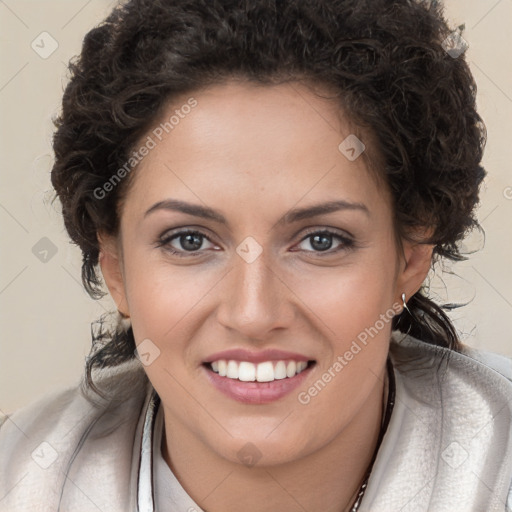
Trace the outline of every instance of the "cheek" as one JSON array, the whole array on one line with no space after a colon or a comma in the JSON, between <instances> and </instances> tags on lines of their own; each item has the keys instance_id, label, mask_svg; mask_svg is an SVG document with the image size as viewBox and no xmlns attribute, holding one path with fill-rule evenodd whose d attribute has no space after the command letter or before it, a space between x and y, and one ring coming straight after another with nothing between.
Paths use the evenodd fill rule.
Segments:
<instances>
[{"instance_id":1,"label":"cheek","mask_svg":"<svg viewBox=\"0 0 512 512\"><path fill-rule=\"evenodd\" d=\"M392 307L392 276L376 266L365 266L363 270L355 267L325 279L317 279L315 288L308 286L308 303L313 305L316 330L322 332L325 348L322 352L325 356L317 365L314 376L306 386L298 390L296 396L308 432L316 432L316 439L305 437L305 452L315 449L317 442L326 442L337 434L357 413L362 404L366 403L376 386L380 384L382 371L387 357L392 323L395 313Z\"/></svg>"},{"instance_id":2,"label":"cheek","mask_svg":"<svg viewBox=\"0 0 512 512\"><path fill-rule=\"evenodd\" d=\"M186 270L166 264L146 262L138 266L135 258L125 263L127 282L127 294L132 320L133 333L137 345L148 339L156 346L155 350L158 355L151 363L144 368L150 380L160 396L173 397L171 406L178 416L186 410L192 417L196 417L198 413L190 402L188 394L183 392L182 382L190 382L198 377L197 357L189 352L195 348L190 342L194 337L195 330L201 327L203 319L200 315L201 302L214 284L215 280L206 274L199 278L190 269Z\"/></svg>"},{"instance_id":3,"label":"cheek","mask_svg":"<svg viewBox=\"0 0 512 512\"><path fill-rule=\"evenodd\" d=\"M359 259L355 257L346 265L338 267L316 269L309 274L296 272L285 277L290 287L306 306L302 308L302 313L308 315L313 323L321 328L327 339L331 339L333 345L342 348L362 331L375 324L382 314L387 313L387 317L395 313L389 310L393 304L394 288L394 268L392 260L386 261L381 258L373 258L369 252Z\"/></svg>"},{"instance_id":4,"label":"cheek","mask_svg":"<svg viewBox=\"0 0 512 512\"><path fill-rule=\"evenodd\" d=\"M132 318L132 323L136 340L153 336L156 340L168 337L179 327L181 323L186 324L188 320L188 315L197 308L218 280L219 276L199 266L180 267L167 263L160 258L153 261L142 255L137 259L137 252L125 261L127 298Z\"/></svg>"}]
</instances>

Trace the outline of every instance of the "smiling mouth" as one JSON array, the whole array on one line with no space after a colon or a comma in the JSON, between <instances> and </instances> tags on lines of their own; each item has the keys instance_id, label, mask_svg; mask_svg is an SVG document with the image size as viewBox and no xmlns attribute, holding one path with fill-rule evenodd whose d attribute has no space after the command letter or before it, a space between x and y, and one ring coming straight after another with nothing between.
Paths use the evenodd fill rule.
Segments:
<instances>
[{"instance_id":1,"label":"smiling mouth","mask_svg":"<svg viewBox=\"0 0 512 512\"><path fill-rule=\"evenodd\" d=\"M221 377L241 382L272 382L278 380L290 379L316 364L315 360L303 361L296 361L292 359L275 361L266 361L258 363L254 363L247 361L241 361L220 359L220 360L202 364L209 370L217 374Z\"/></svg>"}]
</instances>

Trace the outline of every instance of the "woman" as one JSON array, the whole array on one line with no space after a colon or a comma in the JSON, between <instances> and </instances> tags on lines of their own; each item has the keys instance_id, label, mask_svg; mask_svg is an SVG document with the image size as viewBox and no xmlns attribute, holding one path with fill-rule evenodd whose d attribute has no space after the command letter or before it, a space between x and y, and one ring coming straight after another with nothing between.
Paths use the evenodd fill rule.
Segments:
<instances>
[{"instance_id":1,"label":"woman","mask_svg":"<svg viewBox=\"0 0 512 512\"><path fill-rule=\"evenodd\" d=\"M221 0L133 0L116 8L105 22L88 33L66 89L54 139L55 163L51 174L68 233L83 252L83 283L93 298L103 294L100 272L120 314L113 331L103 318L98 324L82 388L63 391L9 416L0 428L0 506L2 510L277 511L508 511L507 498L512 478L512 368L508 358L463 347L443 309L428 298L422 284L433 264L441 259L460 260L459 243L478 224L473 214L485 172L480 165L486 133L475 109L475 86L464 58L461 35L450 31L436 2L360 0Z\"/></svg>"}]
</instances>

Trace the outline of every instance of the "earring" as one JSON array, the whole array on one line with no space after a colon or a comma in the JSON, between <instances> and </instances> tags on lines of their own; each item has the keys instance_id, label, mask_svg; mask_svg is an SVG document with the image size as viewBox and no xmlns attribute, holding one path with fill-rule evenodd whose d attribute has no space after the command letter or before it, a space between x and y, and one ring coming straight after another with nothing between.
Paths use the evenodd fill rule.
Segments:
<instances>
[{"instance_id":1,"label":"earring","mask_svg":"<svg viewBox=\"0 0 512 512\"><path fill-rule=\"evenodd\" d=\"M402 293L401 297L403 304L403 308L412 316L411 312L408 307L406 301L406 294L404 293Z\"/></svg>"},{"instance_id":2,"label":"earring","mask_svg":"<svg viewBox=\"0 0 512 512\"><path fill-rule=\"evenodd\" d=\"M118 309L118 313L120 316L119 324L124 331L126 331L130 328L131 324L130 316L125 314Z\"/></svg>"},{"instance_id":3,"label":"earring","mask_svg":"<svg viewBox=\"0 0 512 512\"><path fill-rule=\"evenodd\" d=\"M414 318L410 310L407 305L406 300L406 294L402 292L401 297L403 305L403 309L401 313L400 314L399 323L397 324L397 328L400 323L400 319L405 321L409 324L408 327L407 332L403 333L404 335L404 339L408 336L410 332L412 327L412 323L411 321L407 322L407 320L401 316L405 309L408 312L411 317L411 319Z\"/></svg>"}]
</instances>

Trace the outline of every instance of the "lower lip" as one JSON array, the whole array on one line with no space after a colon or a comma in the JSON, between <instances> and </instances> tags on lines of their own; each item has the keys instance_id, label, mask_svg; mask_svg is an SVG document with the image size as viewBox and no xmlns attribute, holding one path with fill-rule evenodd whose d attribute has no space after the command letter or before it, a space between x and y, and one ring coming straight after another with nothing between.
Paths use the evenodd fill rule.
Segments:
<instances>
[{"instance_id":1,"label":"lower lip","mask_svg":"<svg viewBox=\"0 0 512 512\"><path fill-rule=\"evenodd\" d=\"M245 382L221 376L208 368L204 367L208 379L216 388L227 396L239 402L250 404L264 404L279 400L300 386L308 376L314 365L310 365L300 373L290 378L281 379L262 383L254 381L250 382Z\"/></svg>"}]
</instances>

